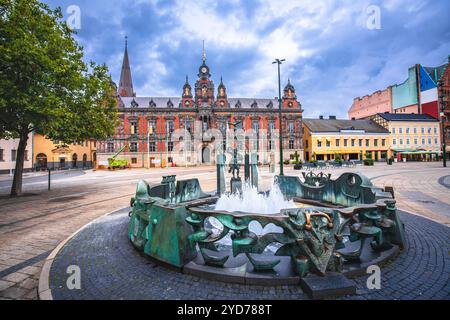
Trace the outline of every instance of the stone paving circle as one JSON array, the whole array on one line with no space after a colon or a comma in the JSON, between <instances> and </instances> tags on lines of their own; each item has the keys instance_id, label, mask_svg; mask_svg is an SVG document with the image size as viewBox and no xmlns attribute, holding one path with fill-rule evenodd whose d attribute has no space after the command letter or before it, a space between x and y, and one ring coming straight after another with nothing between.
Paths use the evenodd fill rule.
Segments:
<instances>
[{"instance_id":1,"label":"stone paving circle","mask_svg":"<svg viewBox=\"0 0 450 320\"><path fill-rule=\"evenodd\" d=\"M41 298L60 300L147 300L184 299L189 300L232 299L255 300L272 299L276 300L280 299L295 300L308 298L299 285L287 286L257 286L233 284L207 280L177 272L155 263L140 254L132 245L127 237L128 213L130 209L126 208L95 220L77 233L51 255L44 266L40 281L43 287L48 286L50 290L41 293ZM366 283L368 275L354 279L357 284L357 295L338 298L363 300L370 299L402 299L450 299L450 287L449 280L450 268L449 249L450 231L448 227L419 216L400 211L401 218L406 227L407 245L397 258L381 268L381 289L368 290ZM68 266L79 266L81 273L81 289L68 290L67 283L69 277Z\"/></svg>"}]
</instances>

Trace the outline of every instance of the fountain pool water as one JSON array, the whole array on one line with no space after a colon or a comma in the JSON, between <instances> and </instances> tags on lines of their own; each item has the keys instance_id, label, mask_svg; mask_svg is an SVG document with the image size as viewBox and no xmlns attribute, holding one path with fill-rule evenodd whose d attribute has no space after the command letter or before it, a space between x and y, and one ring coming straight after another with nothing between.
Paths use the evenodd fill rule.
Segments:
<instances>
[{"instance_id":1,"label":"fountain pool water","mask_svg":"<svg viewBox=\"0 0 450 320\"><path fill-rule=\"evenodd\" d=\"M284 209L299 208L293 200L286 200L278 185L274 183L271 187L269 193L262 193L258 192L257 188L248 183L243 184L242 193L226 194L221 196L215 205L214 210L219 211L236 212L240 212L252 214L278 214ZM283 233L283 229L273 224L269 224L264 229L257 221L252 221L249 226L249 231L253 232L259 236L268 233ZM212 233L221 233L223 228L220 222L216 219L208 219ZM229 234L217 243L230 246L232 241ZM276 252L277 246L269 245L266 249L269 251Z\"/></svg>"},{"instance_id":2,"label":"fountain pool water","mask_svg":"<svg viewBox=\"0 0 450 320\"><path fill-rule=\"evenodd\" d=\"M238 212L242 212L264 214L278 214L283 209L297 208L297 206L291 199L290 201L286 200L279 187L278 184L273 184L268 194L259 193L256 187L255 187L247 183L243 185L242 192L243 193L225 194L220 197L215 206L214 210L219 211Z\"/></svg>"}]
</instances>

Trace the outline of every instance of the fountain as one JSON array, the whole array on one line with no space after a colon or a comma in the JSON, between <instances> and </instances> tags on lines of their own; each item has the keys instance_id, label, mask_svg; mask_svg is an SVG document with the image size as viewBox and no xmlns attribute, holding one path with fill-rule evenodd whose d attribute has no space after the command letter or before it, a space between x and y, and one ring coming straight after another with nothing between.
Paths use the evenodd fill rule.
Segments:
<instances>
[{"instance_id":1,"label":"fountain","mask_svg":"<svg viewBox=\"0 0 450 320\"><path fill-rule=\"evenodd\" d=\"M404 226L397 213L392 194L374 186L365 176L355 173L345 173L333 181L330 175L303 172L302 180L296 176L276 176L272 188L266 192L258 192L258 179L255 155L250 155L244 171L250 175L243 185L239 176L240 168L235 151L229 171L232 175L229 192L225 192L225 163L223 154L218 156L217 167L217 193L209 194L202 191L198 179L176 181L175 176L164 177L160 185L150 186L144 180L138 183L136 195L132 200L128 236L136 248L148 256L178 269L182 272L212 279L237 283L273 285L300 284L307 287L313 276L329 277L346 275L351 276L365 273L367 266L383 261L394 256L405 243ZM353 288L345 294L353 292Z\"/></svg>"}]
</instances>

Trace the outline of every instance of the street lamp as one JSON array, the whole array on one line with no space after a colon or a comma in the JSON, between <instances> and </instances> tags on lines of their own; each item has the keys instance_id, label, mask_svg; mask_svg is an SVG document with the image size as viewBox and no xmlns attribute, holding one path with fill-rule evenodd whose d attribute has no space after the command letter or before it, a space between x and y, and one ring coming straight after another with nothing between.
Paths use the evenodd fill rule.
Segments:
<instances>
[{"instance_id":1,"label":"street lamp","mask_svg":"<svg viewBox=\"0 0 450 320\"><path fill-rule=\"evenodd\" d=\"M444 98L443 81L441 78L438 82L438 90L439 96L438 98L440 106L440 111L441 111L440 115L441 121L442 141L443 165L443 167L447 167L446 160L446 138L445 131L446 133L445 122L445 109Z\"/></svg>"},{"instance_id":2,"label":"street lamp","mask_svg":"<svg viewBox=\"0 0 450 320\"><path fill-rule=\"evenodd\" d=\"M284 166L283 159L283 147L282 126L282 109L281 88L280 66L285 60L286 59L284 59L275 59L274 63L272 64L277 64L278 68L278 81L279 95L278 99L279 105L279 134L280 154L280 176L284 176L283 164Z\"/></svg>"}]
</instances>

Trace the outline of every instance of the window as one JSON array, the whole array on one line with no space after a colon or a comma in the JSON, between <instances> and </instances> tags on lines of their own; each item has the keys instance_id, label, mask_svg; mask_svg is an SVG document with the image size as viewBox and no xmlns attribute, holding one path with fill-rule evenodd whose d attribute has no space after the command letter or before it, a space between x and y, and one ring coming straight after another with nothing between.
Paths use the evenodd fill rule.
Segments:
<instances>
[{"instance_id":1,"label":"window","mask_svg":"<svg viewBox=\"0 0 450 320\"><path fill-rule=\"evenodd\" d=\"M417 145L418 143L418 139L416 138L414 138L414 144Z\"/></svg>"},{"instance_id":2,"label":"window","mask_svg":"<svg viewBox=\"0 0 450 320\"><path fill-rule=\"evenodd\" d=\"M400 145L403 145L403 139L398 140L400 141Z\"/></svg>"},{"instance_id":3,"label":"window","mask_svg":"<svg viewBox=\"0 0 450 320\"><path fill-rule=\"evenodd\" d=\"M397 143L397 141L394 137L393 141L393 145L396 145Z\"/></svg>"},{"instance_id":4,"label":"window","mask_svg":"<svg viewBox=\"0 0 450 320\"><path fill-rule=\"evenodd\" d=\"M331 143L329 140L326 140L326 147L330 147Z\"/></svg>"},{"instance_id":5,"label":"window","mask_svg":"<svg viewBox=\"0 0 450 320\"><path fill-rule=\"evenodd\" d=\"M348 139L344 139L344 147L347 147L348 143Z\"/></svg>"},{"instance_id":6,"label":"window","mask_svg":"<svg viewBox=\"0 0 450 320\"><path fill-rule=\"evenodd\" d=\"M293 121L289 121L288 126L288 132L291 134L295 133L294 132L294 123Z\"/></svg>"},{"instance_id":7,"label":"window","mask_svg":"<svg viewBox=\"0 0 450 320\"><path fill-rule=\"evenodd\" d=\"M168 150L169 152L173 152L174 146L173 142L171 141L169 142L168 143Z\"/></svg>"},{"instance_id":8,"label":"window","mask_svg":"<svg viewBox=\"0 0 450 320\"><path fill-rule=\"evenodd\" d=\"M408 126L406 129L406 134L409 134L410 130L410 129Z\"/></svg>"},{"instance_id":9,"label":"window","mask_svg":"<svg viewBox=\"0 0 450 320\"><path fill-rule=\"evenodd\" d=\"M255 135L256 133L258 136L259 132L260 124L259 120L253 120L252 123L252 129Z\"/></svg>"},{"instance_id":10,"label":"window","mask_svg":"<svg viewBox=\"0 0 450 320\"><path fill-rule=\"evenodd\" d=\"M374 139L374 146L377 147L378 145L378 139Z\"/></svg>"},{"instance_id":11,"label":"window","mask_svg":"<svg viewBox=\"0 0 450 320\"><path fill-rule=\"evenodd\" d=\"M156 120L149 120L148 123L148 133L151 135L156 134L156 128L157 128L156 124Z\"/></svg>"},{"instance_id":12,"label":"window","mask_svg":"<svg viewBox=\"0 0 450 320\"><path fill-rule=\"evenodd\" d=\"M107 143L107 152L109 153L113 153L114 151L114 144L112 143Z\"/></svg>"},{"instance_id":13,"label":"window","mask_svg":"<svg viewBox=\"0 0 450 320\"><path fill-rule=\"evenodd\" d=\"M289 140L289 149L292 149L290 150L294 149L294 140Z\"/></svg>"},{"instance_id":14,"label":"window","mask_svg":"<svg viewBox=\"0 0 450 320\"><path fill-rule=\"evenodd\" d=\"M399 134L402 134L403 133L403 129L401 126L399 129Z\"/></svg>"},{"instance_id":15,"label":"window","mask_svg":"<svg viewBox=\"0 0 450 320\"><path fill-rule=\"evenodd\" d=\"M431 132L431 127L428 127L427 130L428 134L432 133Z\"/></svg>"},{"instance_id":16,"label":"window","mask_svg":"<svg viewBox=\"0 0 450 320\"><path fill-rule=\"evenodd\" d=\"M368 139L366 139L366 147L369 147L370 145L370 140Z\"/></svg>"},{"instance_id":17,"label":"window","mask_svg":"<svg viewBox=\"0 0 450 320\"><path fill-rule=\"evenodd\" d=\"M25 161L29 161L28 152L28 150L25 150L25 152L24 157Z\"/></svg>"},{"instance_id":18,"label":"window","mask_svg":"<svg viewBox=\"0 0 450 320\"><path fill-rule=\"evenodd\" d=\"M414 127L413 130L414 134L417 134L417 127Z\"/></svg>"},{"instance_id":19,"label":"window","mask_svg":"<svg viewBox=\"0 0 450 320\"><path fill-rule=\"evenodd\" d=\"M429 136L428 140L428 144L431 145L431 138Z\"/></svg>"},{"instance_id":20,"label":"window","mask_svg":"<svg viewBox=\"0 0 450 320\"><path fill-rule=\"evenodd\" d=\"M269 140L269 145L268 146L269 150L272 150L273 148L273 141L271 140Z\"/></svg>"},{"instance_id":21,"label":"window","mask_svg":"<svg viewBox=\"0 0 450 320\"><path fill-rule=\"evenodd\" d=\"M136 142L132 142L131 144L130 142L130 152L137 152L138 150L138 146Z\"/></svg>"},{"instance_id":22,"label":"window","mask_svg":"<svg viewBox=\"0 0 450 320\"><path fill-rule=\"evenodd\" d=\"M319 139L317 142L317 147L321 147L322 145L322 143Z\"/></svg>"},{"instance_id":23,"label":"window","mask_svg":"<svg viewBox=\"0 0 450 320\"><path fill-rule=\"evenodd\" d=\"M408 137L406 140L406 145L410 145L410 140Z\"/></svg>"},{"instance_id":24,"label":"window","mask_svg":"<svg viewBox=\"0 0 450 320\"><path fill-rule=\"evenodd\" d=\"M437 127L434 127L434 134L437 134Z\"/></svg>"},{"instance_id":25,"label":"window","mask_svg":"<svg viewBox=\"0 0 450 320\"><path fill-rule=\"evenodd\" d=\"M382 145L383 147L386 146L386 139L382 139Z\"/></svg>"},{"instance_id":26,"label":"window","mask_svg":"<svg viewBox=\"0 0 450 320\"><path fill-rule=\"evenodd\" d=\"M137 164L137 158L132 158L131 160L132 164Z\"/></svg>"},{"instance_id":27,"label":"window","mask_svg":"<svg viewBox=\"0 0 450 320\"><path fill-rule=\"evenodd\" d=\"M421 127L421 133L424 134L425 132L425 128L423 127Z\"/></svg>"},{"instance_id":28,"label":"window","mask_svg":"<svg viewBox=\"0 0 450 320\"><path fill-rule=\"evenodd\" d=\"M156 152L156 145L154 141L151 141L149 145L149 152Z\"/></svg>"},{"instance_id":29,"label":"window","mask_svg":"<svg viewBox=\"0 0 450 320\"><path fill-rule=\"evenodd\" d=\"M174 131L174 121L172 120L168 120L167 123L167 129L169 134L172 134Z\"/></svg>"},{"instance_id":30,"label":"window","mask_svg":"<svg viewBox=\"0 0 450 320\"><path fill-rule=\"evenodd\" d=\"M4 149L0 149L0 161L3 161L1 162L5 161L4 158Z\"/></svg>"},{"instance_id":31,"label":"window","mask_svg":"<svg viewBox=\"0 0 450 320\"><path fill-rule=\"evenodd\" d=\"M434 144L436 144L437 146L438 142L438 140L435 136L434 140Z\"/></svg>"},{"instance_id":32,"label":"window","mask_svg":"<svg viewBox=\"0 0 450 320\"><path fill-rule=\"evenodd\" d=\"M392 128L392 133L395 134L396 132L396 128L394 128L396 127Z\"/></svg>"},{"instance_id":33,"label":"window","mask_svg":"<svg viewBox=\"0 0 450 320\"><path fill-rule=\"evenodd\" d=\"M358 143L359 147L362 147L363 143L363 139L359 139Z\"/></svg>"},{"instance_id":34,"label":"window","mask_svg":"<svg viewBox=\"0 0 450 320\"><path fill-rule=\"evenodd\" d=\"M137 135L138 133L138 127L137 122L136 120L132 120L131 122L130 120L130 134L133 135Z\"/></svg>"},{"instance_id":35,"label":"window","mask_svg":"<svg viewBox=\"0 0 450 320\"><path fill-rule=\"evenodd\" d=\"M11 150L11 161L16 161L17 151L18 150Z\"/></svg>"},{"instance_id":36,"label":"window","mask_svg":"<svg viewBox=\"0 0 450 320\"><path fill-rule=\"evenodd\" d=\"M340 145L340 139L336 139L336 146L339 147Z\"/></svg>"},{"instance_id":37,"label":"window","mask_svg":"<svg viewBox=\"0 0 450 320\"><path fill-rule=\"evenodd\" d=\"M275 129L275 121L271 120L270 120L268 124L269 131L270 133L274 131Z\"/></svg>"},{"instance_id":38,"label":"window","mask_svg":"<svg viewBox=\"0 0 450 320\"><path fill-rule=\"evenodd\" d=\"M355 145L355 139L351 139L351 146L354 147Z\"/></svg>"},{"instance_id":39,"label":"window","mask_svg":"<svg viewBox=\"0 0 450 320\"><path fill-rule=\"evenodd\" d=\"M422 138L422 145L425 145L425 138Z\"/></svg>"}]
</instances>

